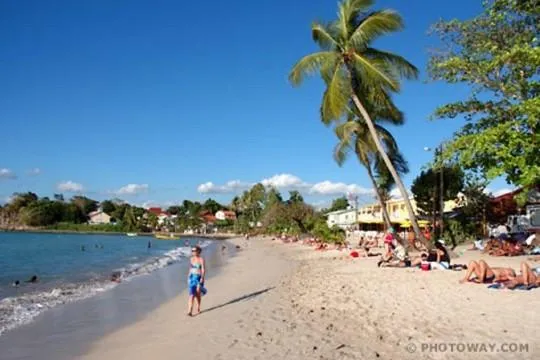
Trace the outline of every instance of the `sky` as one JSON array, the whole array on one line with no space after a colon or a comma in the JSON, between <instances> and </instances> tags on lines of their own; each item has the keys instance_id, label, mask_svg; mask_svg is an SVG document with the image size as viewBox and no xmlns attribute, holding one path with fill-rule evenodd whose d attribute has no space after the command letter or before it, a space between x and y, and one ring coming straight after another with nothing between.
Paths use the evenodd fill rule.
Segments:
<instances>
[{"instance_id":1,"label":"sky","mask_svg":"<svg viewBox=\"0 0 540 360\"><path fill-rule=\"evenodd\" d=\"M83 194L99 200L115 197L140 205L170 205L186 199L201 200L211 197L225 203L254 183L277 186L281 191L300 189L310 203L322 205L347 192L357 193L361 202L371 202L370 183L365 172L352 157L341 169L333 160L332 153L336 140L333 131L320 122L319 109L323 88L320 80L315 78L294 89L286 78L297 59L318 49L311 39L310 25L313 20L334 20L337 2L330 0L218 1L128 0L34 1L0 0L0 127L2 134L0 153L0 202L15 192L33 191L42 196ZM481 12L481 0L428 1L422 0L378 0L374 9L393 8L403 15L406 30L375 42L376 47L401 54L421 70L420 80L406 82L394 101L406 115L406 125L391 129L408 161L412 172L403 178L407 186L434 155L424 150L450 138L463 122L459 119L433 121L429 118L437 106L468 96L467 87L429 82L426 72L429 49L436 45L436 39L428 35L429 26L439 19L469 18ZM495 191L510 187L504 181L498 180L489 186Z\"/></svg>"}]
</instances>

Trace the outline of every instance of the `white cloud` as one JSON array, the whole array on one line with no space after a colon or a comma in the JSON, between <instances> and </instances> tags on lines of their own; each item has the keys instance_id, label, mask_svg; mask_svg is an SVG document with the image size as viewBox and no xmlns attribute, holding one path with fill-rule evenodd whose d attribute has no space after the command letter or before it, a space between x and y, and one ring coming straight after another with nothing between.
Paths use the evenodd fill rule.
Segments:
<instances>
[{"instance_id":1,"label":"white cloud","mask_svg":"<svg viewBox=\"0 0 540 360\"><path fill-rule=\"evenodd\" d=\"M63 192L82 192L84 189L83 185L72 181L64 181L66 182L62 182L57 185L57 190Z\"/></svg>"},{"instance_id":2,"label":"white cloud","mask_svg":"<svg viewBox=\"0 0 540 360\"><path fill-rule=\"evenodd\" d=\"M221 193L232 193L239 190L245 190L251 187L254 184L245 183L238 180L232 180L223 185L217 185L212 182L208 182L201 184L197 187L197 192L206 194L215 193L213 194Z\"/></svg>"},{"instance_id":3,"label":"white cloud","mask_svg":"<svg viewBox=\"0 0 540 360\"><path fill-rule=\"evenodd\" d=\"M115 191L113 191L114 194L119 195L134 195L148 191L150 185L146 184L128 184Z\"/></svg>"},{"instance_id":4,"label":"white cloud","mask_svg":"<svg viewBox=\"0 0 540 360\"><path fill-rule=\"evenodd\" d=\"M340 182L335 183L330 181L323 181L310 186L309 191L310 194L330 196L336 196L343 195L349 193L360 195L374 194L372 189L364 188L356 184L347 184Z\"/></svg>"},{"instance_id":5,"label":"white cloud","mask_svg":"<svg viewBox=\"0 0 540 360\"><path fill-rule=\"evenodd\" d=\"M28 171L28 175L32 176L36 176L40 174L41 174L41 169L37 168L34 168Z\"/></svg>"},{"instance_id":6,"label":"white cloud","mask_svg":"<svg viewBox=\"0 0 540 360\"><path fill-rule=\"evenodd\" d=\"M400 190L396 187L390 191L390 194L391 198L396 199L403 199L403 197L401 194ZM407 189L408 196L411 197L412 195L411 191Z\"/></svg>"},{"instance_id":7,"label":"white cloud","mask_svg":"<svg viewBox=\"0 0 540 360\"><path fill-rule=\"evenodd\" d=\"M17 177L15 173L11 170L6 168L0 168L0 179L16 179Z\"/></svg>"},{"instance_id":8,"label":"white cloud","mask_svg":"<svg viewBox=\"0 0 540 360\"><path fill-rule=\"evenodd\" d=\"M279 174L271 177L267 179L263 179L261 182L264 186L269 187L274 187L278 189L289 188L300 188L307 187L310 185L303 182L299 177L289 174Z\"/></svg>"},{"instance_id":9,"label":"white cloud","mask_svg":"<svg viewBox=\"0 0 540 360\"><path fill-rule=\"evenodd\" d=\"M297 176L289 174L278 174L268 178L261 180L260 183L267 187L273 187L280 190L294 189L314 195L331 196L337 196L344 195L348 193L352 193L362 195L370 195L374 193L371 189L362 187L356 184L347 184L340 182L335 183L327 180L313 184L305 182ZM212 182L208 182L201 184L197 187L198 192L203 193L232 193L241 190L248 189L255 184L235 180L222 185L217 185Z\"/></svg>"}]
</instances>

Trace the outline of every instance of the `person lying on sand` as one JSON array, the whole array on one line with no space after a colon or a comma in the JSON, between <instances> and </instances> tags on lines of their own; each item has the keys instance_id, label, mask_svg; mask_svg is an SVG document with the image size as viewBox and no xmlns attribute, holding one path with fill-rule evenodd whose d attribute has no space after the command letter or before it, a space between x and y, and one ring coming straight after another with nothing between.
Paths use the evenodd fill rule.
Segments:
<instances>
[{"instance_id":1,"label":"person lying on sand","mask_svg":"<svg viewBox=\"0 0 540 360\"><path fill-rule=\"evenodd\" d=\"M458 282L463 283L470 281L478 283L484 283L501 282L508 281L516 277L515 271L511 268L497 267L491 267L483 260L479 260L478 262L472 261L469 263L465 277ZM471 278L472 274L476 277Z\"/></svg>"},{"instance_id":2,"label":"person lying on sand","mask_svg":"<svg viewBox=\"0 0 540 360\"><path fill-rule=\"evenodd\" d=\"M520 271L521 269L520 275L517 276L508 281L504 282L504 286L510 289L512 289L518 286L523 285L527 287L540 287L540 276L538 276L537 272L530 267L526 262L522 262L520 266Z\"/></svg>"}]
</instances>

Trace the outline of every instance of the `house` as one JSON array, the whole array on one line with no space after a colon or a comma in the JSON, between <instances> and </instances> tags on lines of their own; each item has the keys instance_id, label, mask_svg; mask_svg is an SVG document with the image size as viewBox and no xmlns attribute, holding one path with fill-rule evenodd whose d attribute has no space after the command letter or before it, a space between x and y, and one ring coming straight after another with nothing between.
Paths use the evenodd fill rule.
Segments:
<instances>
[{"instance_id":1,"label":"house","mask_svg":"<svg viewBox=\"0 0 540 360\"><path fill-rule=\"evenodd\" d=\"M153 213L151 214L157 215L156 216L158 220L158 225L162 225L168 221L173 219L171 215L164 211L159 207L152 207L148 209L148 213Z\"/></svg>"},{"instance_id":2,"label":"house","mask_svg":"<svg viewBox=\"0 0 540 360\"><path fill-rule=\"evenodd\" d=\"M216 220L216 217L209 211L203 211L200 215L201 220L206 224L214 224Z\"/></svg>"},{"instance_id":3,"label":"house","mask_svg":"<svg viewBox=\"0 0 540 360\"><path fill-rule=\"evenodd\" d=\"M92 225L103 224L107 224L111 223L111 217L100 209L97 210L88 214L89 219L88 223Z\"/></svg>"},{"instance_id":4,"label":"house","mask_svg":"<svg viewBox=\"0 0 540 360\"><path fill-rule=\"evenodd\" d=\"M328 227L338 226L339 227L345 229L355 224L357 219L355 212L356 212L354 208L348 208L350 209L334 211L327 214L327 223Z\"/></svg>"},{"instance_id":5,"label":"house","mask_svg":"<svg viewBox=\"0 0 540 360\"><path fill-rule=\"evenodd\" d=\"M220 210L216 212L215 217L218 220L229 220L233 221L236 220L236 213L233 211L224 210Z\"/></svg>"}]
</instances>

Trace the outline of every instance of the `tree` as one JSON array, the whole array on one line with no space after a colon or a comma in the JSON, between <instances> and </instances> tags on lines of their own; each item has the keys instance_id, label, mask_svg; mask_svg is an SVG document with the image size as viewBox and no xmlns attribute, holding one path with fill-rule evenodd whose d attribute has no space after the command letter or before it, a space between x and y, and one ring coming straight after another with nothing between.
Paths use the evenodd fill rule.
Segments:
<instances>
[{"instance_id":1,"label":"tree","mask_svg":"<svg viewBox=\"0 0 540 360\"><path fill-rule=\"evenodd\" d=\"M166 210L168 214L174 215L178 215L180 212L180 206L171 206Z\"/></svg>"},{"instance_id":2,"label":"tree","mask_svg":"<svg viewBox=\"0 0 540 360\"><path fill-rule=\"evenodd\" d=\"M133 207L130 206L125 212L122 220L122 224L125 230L129 231L133 231L137 229L137 220L134 213Z\"/></svg>"},{"instance_id":3,"label":"tree","mask_svg":"<svg viewBox=\"0 0 540 360\"><path fill-rule=\"evenodd\" d=\"M116 209L117 206L116 205L113 201L109 200L105 200L100 203L100 206L103 211L104 212L109 215L113 214L113 213Z\"/></svg>"},{"instance_id":4,"label":"tree","mask_svg":"<svg viewBox=\"0 0 540 360\"><path fill-rule=\"evenodd\" d=\"M431 168L421 172L413 181L411 188L415 200L420 213L434 218L442 216L440 210L441 178L440 173L441 169ZM443 174L443 197L444 201L456 199L457 195L464 188L464 173L457 164L452 166L446 166L442 168Z\"/></svg>"},{"instance_id":5,"label":"tree","mask_svg":"<svg viewBox=\"0 0 540 360\"><path fill-rule=\"evenodd\" d=\"M489 180L504 175L509 183L530 188L540 183L540 147L537 140L540 120L540 84L539 80L540 70L540 9L538 0L484 0L484 11L473 19L463 20L440 21L433 26L433 31L441 40L445 47L432 55L429 65L431 79L445 81L452 84L461 83L469 85L471 89L468 99L443 105L435 111L434 118L454 118L463 116L468 121L454 136L452 141L445 148L444 155L446 159L456 159L462 167L481 171Z\"/></svg>"},{"instance_id":6,"label":"tree","mask_svg":"<svg viewBox=\"0 0 540 360\"><path fill-rule=\"evenodd\" d=\"M271 187L267 192L264 207L265 205L265 209L268 208L272 207L274 204L283 202L283 199L279 191L273 187Z\"/></svg>"},{"instance_id":7,"label":"tree","mask_svg":"<svg viewBox=\"0 0 540 360\"><path fill-rule=\"evenodd\" d=\"M218 211L224 209L225 207L216 201L210 198L209 197L202 205L202 210L205 211L209 211L213 214L214 214Z\"/></svg>"},{"instance_id":8,"label":"tree","mask_svg":"<svg viewBox=\"0 0 540 360\"><path fill-rule=\"evenodd\" d=\"M326 86L321 105L321 118L326 125L347 115L350 100L365 121L375 145L404 199L416 237L426 242L417 223L415 214L402 181L385 150L369 113L361 99L369 97L376 108L395 108L392 102L391 93L400 91L400 79L405 78L412 79L418 77L418 70L401 56L370 47L375 40L383 35L401 30L403 26L402 17L392 10L368 11L373 2L372 0L346 0L339 2L338 19L328 24L312 23L312 36L322 51L305 56L293 68L289 76L290 81L295 85L301 84L305 76L319 72Z\"/></svg>"},{"instance_id":9,"label":"tree","mask_svg":"<svg viewBox=\"0 0 540 360\"><path fill-rule=\"evenodd\" d=\"M97 210L98 204L98 202L92 199L82 196L77 195L71 198L71 202L76 205L82 210L85 215L87 215L91 212Z\"/></svg>"},{"instance_id":10,"label":"tree","mask_svg":"<svg viewBox=\"0 0 540 360\"><path fill-rule=\"evenodd\" d=\"M63 202L65 200L63 194L55 194L54 193L53 198L57 201Z\"/></svg>"},{"instance_id":11,"label":"tree","mask_svg":"<svg viewBox=\"0 0 540 360\"><path fill-rule=\"evenodd\" d=\"M343 210L347 209L350 205L348 199L344 196L343 196L333 200L330 207L326 210L329 212Z\"/></svg>"},{"instance_id":12,"label":"tree","mask_svg":"<svg viewBox=\"0 0 540 360\"><path fill-rule=\"evenodd\" d=\"M334 158L341 167L351 151L355 153L361 165L365 168L372 183L376 197L381 206L381 211L383 220L387 227L391 227L392 225L386 206L390 189L395 183L384 162L371 136L368 128L366 122L352 111L348 121L337 126L335 130L339 142L336 146L334 153ZM399 150L397 143L395 139L388 130L378 123L384 121L397 125L403 124L404 120L403 114L395 108L382 108L372 107L373 103L367 100L364 102L375 120L375 126L378 136L381 140L390 159L394 167L399 174L404 174L409 171L407 162Z\"/></svg>"}]
</instances>

